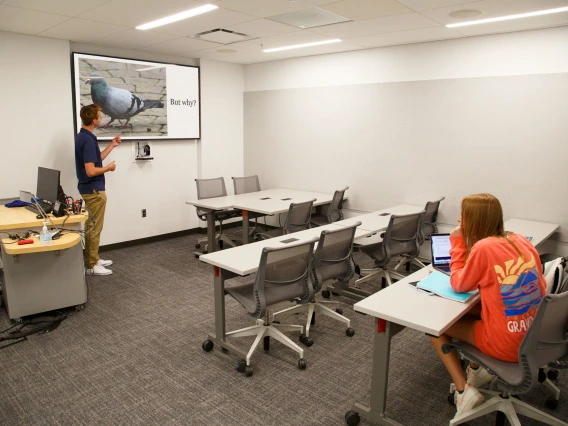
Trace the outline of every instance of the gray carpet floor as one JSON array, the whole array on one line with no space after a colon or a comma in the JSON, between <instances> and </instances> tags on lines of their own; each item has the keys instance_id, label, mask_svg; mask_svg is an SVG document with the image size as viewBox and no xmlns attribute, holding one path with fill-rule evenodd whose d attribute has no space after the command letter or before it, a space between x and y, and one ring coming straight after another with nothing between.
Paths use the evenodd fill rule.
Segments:
<instances>
[{"instance_id":1,"label":"gray carpet floor","mask_svg":"<svg viewBox=\"0 0 568 426\"><path fill-rule=\"evenodd\" d=\"M49 333L30 336L28 340L0 350L0 425L342 425L345 412L356 402L369 403L374 318L354 313L351 299L339 298L340 304L356 332L352 338L346 337L343 325L319 316L311 334L316 343L306 350L307 370L298 370L296 353L275 341L269 353L259 350L253 357L254 375L249 379L235 370L236 358L216 348L207 354L200 346L214 325L212 267L200 262L191 254L198 234L104 253L104 257L114 260L113 276L89 278L89 299L83 311L65 310L70 315L57 329ZM405 330L393 339L388 399L388 415L406 425L445 425L456 411L447 401L450 378L435 354L427 337L413 330ZM228 331L253 324L234 300L226 298ZM554 411L543 409L563 420L568 420L568 371L556 380L562 391L560 406ZM550 392L541 386L522 399L542 409ZM0 330L10 326L5 309L0 308ZM485 417L470 425L491 425L494 417ZM236 340L237 345L246 350L253 338ZM302 323L305 316L295 315L282 322ZM523 425L539 424L523 417ZM254 279L248 278L228 281L236 283ZM358 261L368 262L357 253ZM360 425L373 424L363 420Z\"/></svg>"}]
</instances>

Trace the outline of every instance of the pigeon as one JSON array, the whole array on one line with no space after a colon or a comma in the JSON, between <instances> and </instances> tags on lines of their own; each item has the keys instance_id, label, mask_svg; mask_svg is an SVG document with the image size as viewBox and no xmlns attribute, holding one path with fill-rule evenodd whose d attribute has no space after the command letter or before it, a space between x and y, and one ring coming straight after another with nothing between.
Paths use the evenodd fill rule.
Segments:
<instances>
[{"instance_id":1,"label":"pigeon","mask_svg":"<svg viewBox=\"0 0 568 426\"><path fill-rule=\"evenodd\" d=\"M116 119L124 119L128 120L119 128L126 128L131 118L136 115L150 108L163 108L164 104L158 100L146 100L127 90L109 86L104 78L97 71L90 74L91 78L87 79L86 83L91 85L91 97L93 102L101 107L103 113L110 117L110 121L101 127L106 128Z\"/></svg>"}]
</instances>

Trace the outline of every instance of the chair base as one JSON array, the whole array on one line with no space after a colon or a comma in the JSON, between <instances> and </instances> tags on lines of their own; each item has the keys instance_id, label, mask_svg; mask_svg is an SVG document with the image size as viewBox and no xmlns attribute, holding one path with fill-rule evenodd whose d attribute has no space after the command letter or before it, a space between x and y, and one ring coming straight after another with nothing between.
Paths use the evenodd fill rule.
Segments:
<instances>
[{"instance_id":1,"label":"chair base","mask_svg":"<svg viewBox=\"0 0 568 426\"><path fill-rule=\"evenodd\" d=\"M256 325L233 331L226 333L226 338L235 337L256 336L255 340L252 345L245 358L246 365L250 367L250 361L251 357L261 340L266 337L271 337L298 353L301 360L304 358L304 350L285 335L282 333L285 331L303 331L303 326L296 325L276 324L267 324L264 320L258 319Z\"/></svg>"},{"instance_id":2,"label":"chair base","mask_svg":"<svg viewBox=\"0 0 568 426\"><path fill-rule=\"evenodd\" d=\"M303 312L308 312L306 323L304 330L304 335L308 338L313 316L315 313L319 313L344 323L349 330L350 326L350 320L332 309L325 305L332 304L337 304L340 302L334 301L313 302L302 304L298 304L292 307L280 311L273 314L274 319L277 315L292 314Z\"/></svg>"},{"instance_id":3,"label":"chair base","mask_svg":"<svg viewBox=\"0 0 568 426\"><path fill-rule=\"evenodd\" d=\"M515 398L502 396L500 393L483 389L477 389L486 397L486 401L477 407L469 411L457 419L452 419L449 423L450 426L455 426L486 415L496 411L500 411L505 414L511 426L521 426L517 413L548 425L559 426L568 426L568 424L559 420L554 417L535 408L526 403Z\"/></svg>"}]
</instances>

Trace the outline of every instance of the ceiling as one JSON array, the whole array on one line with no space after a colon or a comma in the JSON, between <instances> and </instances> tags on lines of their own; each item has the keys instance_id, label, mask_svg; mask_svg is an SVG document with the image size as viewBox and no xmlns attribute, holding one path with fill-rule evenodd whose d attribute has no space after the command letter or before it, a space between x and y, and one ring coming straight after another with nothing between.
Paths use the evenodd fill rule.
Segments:
<instances>
[{"instance_id":1,"label":"ceiling","mask_svg":"<svg viewBox=\"0 0 568 426\"><path fill-rule=\"evenodd\" d=\"M192 58L204 58L246 64L298 57L405 44L568 25L568 12L502 22L449 29L446 24L568 6L568 0L289 0L37 0L0 0L0 30L68 40L74 42L168 54ZM348 22L303 29L271 20L271 16L317 7L349 19ZM136 30L135 26L208 3L217 5L220 9L182 21L147 31ZM219 28L246 34L249 39L226 44L197 39L197 34ZM339 37L343 42L271 53L261 52L265 49L328 40ZM455 11L472 10L482 12L474 18L457 18L449 16Z\"/></svg>"}]
</instances>

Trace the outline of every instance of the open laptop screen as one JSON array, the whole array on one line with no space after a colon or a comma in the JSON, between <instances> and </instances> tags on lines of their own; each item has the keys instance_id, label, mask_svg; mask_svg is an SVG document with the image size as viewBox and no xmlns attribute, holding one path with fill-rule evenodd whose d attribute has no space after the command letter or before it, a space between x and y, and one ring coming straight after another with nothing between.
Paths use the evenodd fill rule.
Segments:
<instances>
[{"instance_id":1,"label":"open laptop screen","mask_svg":"<svg viewBox=\"0 0 568 426\"><path fill-rule=\"evenodd\" d=\"M434 266L449 265L451 260L450 251L451 247L450 238L450 234L433 234L431 236L432 262Z\"/></svg>"}]
</instances>

